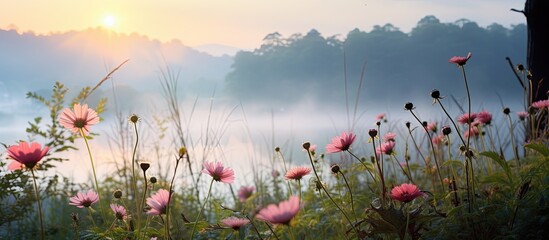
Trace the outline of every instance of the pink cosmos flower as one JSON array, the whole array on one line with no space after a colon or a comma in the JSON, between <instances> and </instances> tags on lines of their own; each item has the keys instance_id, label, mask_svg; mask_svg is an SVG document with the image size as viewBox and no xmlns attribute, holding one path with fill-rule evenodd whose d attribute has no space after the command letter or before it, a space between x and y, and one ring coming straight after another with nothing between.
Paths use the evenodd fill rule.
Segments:
<instances>
[{"instance_id":1,"label":"pink cosmos flower","mask_svg":"<svg viewBox=\"0 0 549 240\"><path fill-rule=\"evenodd\" d=\"M524 111L520 111L522 112L518 112L516 113L519 118L521 121L525 120L528 115L528 113Z\"/></svg>"},{"instance_id":2,"label":"pink cosmos flower","mask_svg":"<svg viewBox=\"0 0 549 240\"><path fill-rule=\"evenodd\" d=\"M98 202L99 198L98 194L92 190L87 191L89 192L83 193L81 192L74 196L69 199L69 205L71 205L75 206L79 208L89 207L93 204L97 202Z\"/></svg>"},{"instance_id":3,"label":"pink cosmos flower","mask_svg":"<svg viewBox=\"0 0 549 240\"><path fill-rule=\"evenodd\" d=\"M348 150L353 142L357 136L352 133L346 134L348 133L344 131L341 135L342 136L337 136L333 138L331 143L326 145L326 152L329 153L334 153Z\"/></svg>"},{"instance_id":4,"label":"pink cosmos flower","mask_svg":"<svg viewBox=\"0 0 549 240\"><path fill-rule=\"evenodd\" d=\"M477 113L476 117L476 121L477 121L483 124L488 125L491 123L492 119L492 114L490 112L486 111L482 111L478 113Z\"/></svg>"},{"instance_id":5,"label":"pink cosmos flower","mask_svg":"<svg viewBox=\"0 0 549 240\"><path fill-rule=\"evenodd\" d=\"M437 135L432 138L432 143L435 145L442 145L440 144L444 143L444 139L445 139L444 135Z\"/></svg>"},{"instance_id":6,"label":"pink cosmos flower","mask_svg":"<svg viewBox=\"0 0 549 240\"><path fill-rule=\"evenodd\" d=\"M312 152L310 153L314 155L316 152L317 146L318 145L314 144L310 146L309 149L309 151Z\"/></svg>"},{"instance_id":7,"label":"pink cosmos flower","mask_svg":"<svg viewBox=\"0 0 549 240\"><path fill-rule=\"evenodd\" d=\"M464 137L467 138L470 136L473 137L479 136L480 132L479 134L479 129L477 127L473 126L470 129L470 131L468 127L464 134Z\"/></svg>"},{"instance_id":8,"label":"pink cosmos flower","mask_svg":"<svg viewBox=\"0 0 549 240\"><path fill-rule=\"evenodd\" d=\"M231 184L235 179L234 172L231 168L225 167L224 167L223 163L219 162L212 163L210 162L204 162L202 172L208 174L216 181L218 181Z\"/></svg>"},{"instance_id":9,"label":"pink cosmos flower","mask_svg":"<svg viewBox=\"0 0 549 240\"><path fill-rule=\"evenodd\" d=\"M287 201L283 201L278 204L279 205L271 204L267 207L260 210L256 217L257 219L274 224L281 224L288 225L292 219L298 212L300 208L300 203L299 197L295 196L291 196Z\"/></svg>"},{"instance_id":10,"label":"pink cosmos flower","mask_svg":"<svg viewBox=\"0 0 549 240\"><path fill-rule=\"evenodd\" d=\"M124 207L117 204L110 204L110 206L115 216L118 220L125 220L127 217L127 213L125 208Z\"/></svg>"},{"instance_id":11,"label":"pink cosmos flower","mask_svg":"<svg viewBox=\"0 0 549 240\"><path fill-rule=\"evenodd\" d=\"M384 141L387 142L391 141L395 141L396 135L395 133L389 132L390 133L386 133L384 136Z\"/></svg>"},{"instance_id":12,"label":"pink cosmos flower","mask_svg":"<svg viewBox=\"0 0 549 240\"><path fill-rule=\"evenodd\" d=\"M387 141L389 142L382 143L379 148L376 149L376 153L381 154L385 154L390 155L394 152L395 142L393 141Z\"/></svg>"},{"instance_id":13,"label":"pink cosmos flower","mask_svg":"<svg viewBox=\"0 0 549 240\"><path fill-rule=\"evenodd\" d=\"M377 121L380 121L384 119L386 115L385 113L381 113L379 114L375 116L377 117L375 117Z\"/></svg>"},{"instance_id":14,"label":"pink cosmos flower","mask_svg":"<svg viewBox=\"0 0 549 240\"><path fill-rule=\"evenodd\" d=\"M437 130L437 123L435 122L431 122L427 124L426 130L433 132L436 132Z\"/></svg>"},{"instance_id":15,"label":"pink cosmos flower","mask_svg":"<svg viewBox=\"0 0 549 240\"><path fill-rule=\"evenodd\" d=\"M290 169L288 171L285 175L285 178L288 180L299 180L304 176L310 173L311 169L311 168L301 166L297 166Z\"/></svg>"},{"instance_id":16,"label":"pink cosmos flower","mask_svg":"<svg viewBox=\"0 0 549 240\"><path fill-rule=\"evenodd\" d=\"M166 206L167 206L170 199L170 195L168 191L164 189L159 189L156 194L155 194L148 198L146 200L147 205L151 208L147 213L147 214L152 215L161 215L166 213Z\"/></svg>"},{"instance_id":17,"label":"pink cosmos flower","mask_svg":"<svg viewBox=\"0 0 549 240\"><path fill-rule=\"evenodd\" d=\"M541 101L537 101L533 103L532 102L532 107L540 109L547 108L549 108L549 100L539 100Z\"/></svg>"},{"instance_id":18,"label":"pink cosmos flower","mask_svg":"<svg viewBox=\"0 0 549 240\"><path fill-rule=\"evenodd\" d=\"M76 103L73 107L74 111L66 107L62 113L61 113L59 121L61 125L75 133L79 132L81 128L85 135L89 135L89 127L99 122L99 118L97 114L93 109L89 108L87 104L81 105Z\"/></svg>"},{"instance_id":19,"label":"pink cosmos flower","mask_svg":"<svg viewBox=\"0 0 549 240\"><path fill-rule=\"evenodd\" d=\"M14 160L8 167L9 170L21 169L23 164L27 168L31 169L48 153L49 149L47 146L42 149L41 145L39 143L33 142L30 145L26 142L19 142L19 144L11 146L7 148L8 157Z\"/></svg>"},{"instance_id":20,"label":"pink cosmos flower","mask_svg":"<svg viewBox=\"0 0 549 240\"><path fill-rule=\"evenodd\" d=\"M238 190L237 194L239 198L240 202L245 202L253 193L256 190L255 186L243 186Z\"/></svg>"},{"instance_id":21,"label":"pink cosmos flower","mask_svg":"<svg viewBox=\"0 0 549 240\"><path fill-rule=\"evenodd\" d=\"M454 63L458 65L458 66L462 66L466 64L467 61L471 58L472 54L469 52L466 57L459 56L455 56L449 59L450 64L451 63Z\"/></svg>"},{"instance_id":22,"label":"pink cosmos flower","mask_svg":"<svg viewBox=\"0 0 549 240\"><path fill-rule=\"evenodd\" d=\"M392 199L400 201L406 203L411 201L418 197L423 195L423 194L417 186L413 184L404 183L399 186L394 187L391 191L391 195Z\"/></svg>"},{"instance_id":23,"label":"pink cosmos flower","mask_svg":"<svg viewBox=\"0 0 549 240\"><path fill-rule=\"evenodd\" d=\"M458 122L462 124L466 124L473 123L476 118L477 118L477 114L476 113L472 113L468 114L469 113L465 113L458 117Z\"/></svg>"},{"instance_id":24,"label":"pink cosmos flower","mask_svg":"<svg viewBox=\"0 0 549 240\"><path fill-rule=\"evenodd\" d=\"M243 226L249 223L250 222L249 220L245 218L230 217L222 220L221 221L224 225L231 228L235 230L238 230Z\"/></svg>"}]
</instances>

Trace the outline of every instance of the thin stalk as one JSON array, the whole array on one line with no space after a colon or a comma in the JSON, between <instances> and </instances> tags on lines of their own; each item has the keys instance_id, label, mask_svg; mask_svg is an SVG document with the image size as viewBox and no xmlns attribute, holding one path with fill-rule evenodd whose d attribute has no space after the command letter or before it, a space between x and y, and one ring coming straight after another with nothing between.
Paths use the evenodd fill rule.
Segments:
<instances>
[{"instance_id":1,"label":"thin stalk","mask_svg":"<svg viewBox=\"0 0 549 240\"><path fill-rule=\"evenodd\" d=\"M511 118L507 113L506 115L508 119L510 131L510 139L513 153L515 157L517 164L517 169L519 169L521 165L520 164L519 158L516 149L514 135L514 131L512 122Z\"/></svg>"},{"instance_id":2,"label":"thin stalk","mask_svg":"<svg viewBox=\"0 0 549 240\"><path fill-rule=\"evenodd\" d=\"M376 179L371 172L364 162L349 150L347 150L347 151L350 155L356 159L363 165L374 181L376 184L377 182L377 180Z\"/></svg>"},{"instance_id":3,"label":"thin stalk","mask_svg":"<svg viewBox=\"0 0 549 240\"><path fill-rule=\"evenodd\" d=\"M33 169L31 169L31 174L32 174L35 191L37 202L39 214L40 229L41 239L44 240L45 238L45 230L43 221L42 208L39 191L36 181L36 177Z\"/></svg>"},{"instance_id":4,"label":"thin stalk","mask_svg":"<svg viewBox=\"0 0 549 240\"><path fill-rule=\"evenodd\" d=\"M280 239L269 224L265 222L265 223L273 234L277 240L281 240Z\"/></svg>"},{"instance_id":5,"label":"thin stalk","mask_svg":"<svg viewBox=\"0 0 549 240\"><path fill-rule=\"evenodd\" d=\"M276 151L280 157L282 161L285 173L289 172L288 171L288 170L285 163L285 159L283 155L280 151L281 150L277 151ZM288 196L291 196L292 192L291 190L291 186L289 182L287 181L288 192Z\"/></svg>"},{"instance_id":6,"label":"thin stalk","mask_svg":"<svg viewBox=\"0 0 549 240\"><path fill-rule=\"evenodd\" d=\"M137 126L137 122L132 122L134 126L134 130L135 132L136 138L132 154L131 166L132 168L132 178L131 176L132 181L133 195L135 199L135 205L137 209L137 235L140 236L140 232L141 226L140 228L141 220L141 213L138 196L137 185L137 181L135 173L135 166L136 164L135 159L139 138ZM146 178L145 181L146 183Z\"/></svg>"},{"instance_id":7,"label":"thin stalk","mask_svg":"<svg viewBox=\"0 0 549 240\"><path fill-rule=\"evenodd\" d=\"M137 211L138 217L137 232L138 240L140 237L140 233L141 227L140 223L141 217L145 203L146 196L148 187L148 183L146 174L146 170L143 170L144 182L144 189L141 204L138 206Z\"/></svg>"},{"instance_id":8,"label":"thin stalk","mask_svg":"<svg viewBox=\"0 0 549 240\"><path fill-rule=\"evenodd\" d=\"M350 185L349 184L343 172L339 171L341 174L346 185L348 189L350 196L351 207L355 220L356 223L357 219L356 213L354 207L354 203L353 196Z\"/></svg>"},{"instance_id":9,"label":"thin stalk","mask_svg":"<svg viewBox=\"0 0 549 240\"><path fill-rule=\"evenodd\" d=\"M183 157L184 156L179 156L176 160L176 165L174 171L174 175L173 173L172 179L170 183L169 192L168 202L166 206L166 221L165 225L166 229L166 237L167 239L171 239L169 231L169 215L170 217L169 210L171 202L173 187L176 174L180 161Z\"/></svg>"},{"instance_id":10,"label":"thin stalk","mask_svg":"<svg viewBox=\"0 0 549 240\"><path fill-rule=\"evenodd\" d=\"M203 210L204 210L205 206L208 201L209 196L210 198L211 191L213 184L214 180L213 177L210 183L207 195L201 208L198 214L194 224L192 234L190 239L194 239L194 236L196 229L197 224Z\"/></svg>"},{"instance_id":11,"label":"thin stalk","mask_svg":"<svg viewBox=\"0 0 549 240\"><path fill-rule=\"evenodd\" d=\"M384 175L379 163L379 160L377 154L374 154L376 164L380 175L382 192L381 198L382 204L385 202L386 190L385 182L384 179ZM374 152L376 151L375 143L374 139L372 139L372 143Z\"/></svg>"},{"instance_id":12,"label":"thin stalk","mask_svg":"<svg viewBox=\"0 0 549 240\"><path fill-rule=\"evenodd\" d=\"M104 218L103 213L104 215L103 206L101 203L102 199L101 194L98 183L97 178L96 170L95 167L92 154L91 151L87 138L82 128L80 128L80 132L83 138L87 149L91 164L94 178L94 182L95 186L99 199L99 204L102 217Z\"/></svg>"},{"instance_id":13,"label":"thin stalk","mask_svg":"<svg viewBox=\"0 0 549 240\"><path fill-rule=\"evenodd\" d=\"M316 178L319 183L319 184L324 191L328 197L336 207L344 216L347 221L348 221L352 228L358 236L359 234L358 230L356 229L354 225L349 218L345 212L339 206L331 196L322 183L320 177L319 177L315 166L313 162L312 156L310 151L307 147L306 151L307 149L308 156L314 172Z\"/></svg>"},{"instance_id":14,"label":"thin stalk","mask_svg":"<svg viewBox=\"0 0 549 240\"><path fill-rule=\"evenodd\" d=\"M421 121L415 114L411 109L410 112L413 116L420 124L426 132L427 135L429 140L429 144L433 153L433 158L436 166L436 170L438 175L441 186L441 190L444 191L444 186L442 178L440 171L440 169L436 155L436 151L435 150L433 142L432 144L432 139L431 135L426 127L424 127Z\"/></svg>"},{"instance_id":15,"label":"thin stalk","mask_svg":"<svg viewBox=\"0 0 549 240\"><path fill-rule=\"evenodd\" d=\"M467 137L466 150L466 160L470 163L471 173L471 177L472 193L470 194L471 198L469 200L469 212L471 212L471 202L474 206L475 199L474 182L474 172L472 160L470 154L469 155L470 149L470 138L471 134ZM471 116L471 98L468 83L464 66L463 65L459 67L461 68L464 79L465 86L467 94L468 104L468 118L470 122ZM469 132L471 132L472 127L471 123L468 124ZM467 180L469 186L469 177ZM468 193L470 190L468 185L468 187Z\"/></svg>"}]
</instances>

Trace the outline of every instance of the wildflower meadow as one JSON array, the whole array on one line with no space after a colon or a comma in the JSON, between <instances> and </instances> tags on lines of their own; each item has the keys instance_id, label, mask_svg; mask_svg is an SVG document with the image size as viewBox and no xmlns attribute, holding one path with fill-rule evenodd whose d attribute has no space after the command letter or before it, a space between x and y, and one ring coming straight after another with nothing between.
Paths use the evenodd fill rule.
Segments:
<instances>
[{"instance_id":1,"label":"wildflower meadow","mask_svg":"<svg viewBox=\"0 0 549 240\"><path fill-rule=\"evenodd\" d=\"M113 147L130 145L130 157L119 161L116 168L107 172L97 171L98 152L93 148L99 134L94 128L104 122L106 98L91 106L87 97L122 66L117 67L95 86L83 88L73 99L66 99L68 89L61 82L53 86L51 98L29 92L28 97L48 108L49 116L29 119L28 140L5 143L0 164L0 239L272 239L542 239L549 235L549 173L548 122L549 100L533 102L529 97L528 72L522 65L512 66L517 78L525 86L523 109L492 109L473 111L480 108L471 99L468 83L467 68L475 57L470 53L465 56L448 57L449 61L439 63L456 65L464 84L462 89L468 97L460 115L450 115L447 106L454 103L437 89L424 95L433 101L432 109L421 109L410 102L402 103L402 108L393 110L407 113L408 118L399 121L389 118L387 113L381 113L371 120L371 125L345 129L326 142L306 142L292 147L301 149L301 162L287 162L286 149L271 145L274 158L272 166L251 166L254 183L247 183L234 170L240 163L235 159L225 159L206 154L204 149L197 148L186 138L174 81L163 82L170 117L164 122L177 132L172 144L155 148L163 162L171 163L162 166L139 154L140 129L148 127L138 113L123 117L128 142ZM89 181L79 184L57 173L55 168L67 161L79 161L78 171L90 174ZM422 119L420 112L440 112L445 118L437 120ZM165 174L152 174L150 169L161 168ZM68 152L78 154L78 159L66 159Z\"/></svg>"}]
</instances>

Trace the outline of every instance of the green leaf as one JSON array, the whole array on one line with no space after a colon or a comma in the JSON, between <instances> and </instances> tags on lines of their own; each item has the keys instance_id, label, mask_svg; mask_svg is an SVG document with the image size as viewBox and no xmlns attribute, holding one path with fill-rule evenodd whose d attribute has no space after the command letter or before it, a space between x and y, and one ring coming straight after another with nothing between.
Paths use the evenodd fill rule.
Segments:
<instances>
[{"instance_id":1,"label":"green leaf","mask_svg":"<svg viewBox=\"0 0 549 240\"><path fill-rule=\"evenodd\" d=\"M485 156L490 158L500 165L502 167L506 174L508 178L510 183L512 183L512 177L510 168L506 160L502 159L496 152L490 151L486 151L488 152L481 152L480 155Z\"/></svg>"},{"instance_id":2,"label":"green leaf","mask_svg":"<svg viewBox=\"0 0 549 240\"><path fill-rule=\"evenodd\" d=\"M549 149L545 145L538 143L529 143L524 145L525 147L530 148L536 151L541 154L545 157L548 157L549 155Z\"/></svg>"}]
</instances>

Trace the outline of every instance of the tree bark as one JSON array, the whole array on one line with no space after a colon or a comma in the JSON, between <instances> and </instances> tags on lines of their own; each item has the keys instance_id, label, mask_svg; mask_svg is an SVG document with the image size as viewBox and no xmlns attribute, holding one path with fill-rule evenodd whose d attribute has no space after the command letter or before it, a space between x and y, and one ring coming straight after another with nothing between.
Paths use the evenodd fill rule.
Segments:
<instances>
[{"instance_id":1,"label":"tree bark","mask_svg":"<svg viewBox=\"0 0 549 240\"><path fill-rule=\"evenodd\" d=\"M549 1L545 0L526 0L525 7L523 12L526 17L528 30L527 55L527 65L531 74L532 90L532 94L530 98L533 102L541 100L546 100L549 89Z\"/></svg>"}]
</instances>

